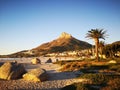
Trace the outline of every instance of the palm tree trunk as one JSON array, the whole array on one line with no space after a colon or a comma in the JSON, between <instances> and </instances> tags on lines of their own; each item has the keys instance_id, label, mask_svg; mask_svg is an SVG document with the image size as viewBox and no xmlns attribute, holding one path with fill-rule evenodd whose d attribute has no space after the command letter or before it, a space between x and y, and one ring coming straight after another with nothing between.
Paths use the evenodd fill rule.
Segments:
<instances>
[{"instance_id":1,"label":"palm tree trunk","mask_svg":"<svg viewBox=\"0 0 120 90\"><path fill-rule=\"evenodd\" d=\"M95 45L96 57L97 61L99 61L98 51L99 39L97 37L95 40Z\"/></svg>"}]
</instances>

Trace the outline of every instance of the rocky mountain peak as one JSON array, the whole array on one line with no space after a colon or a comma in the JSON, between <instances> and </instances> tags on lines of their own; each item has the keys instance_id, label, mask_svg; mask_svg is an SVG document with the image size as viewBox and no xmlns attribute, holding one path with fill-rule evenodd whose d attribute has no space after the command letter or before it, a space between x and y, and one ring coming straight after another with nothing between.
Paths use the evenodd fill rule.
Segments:
<instances>
[{"instance_id":1,"label":"rocky mountain peak","mask_svg":"<svg viewBox=\"0 0 120 90\"><path fill-rule=\"evenodd\" d=\"M93 47L92 46L92 45L84 41L79 40L75 38L71 35L65 32L64 32L59 36L60 37L49 42L43 44L33 49L34 51L38 51L35 53L38 54L39 52L39 54L54 53L59 52L70 51L81 50L89 48Z\"/></svg>"},{"instance_id":2,"label":"rocky mountain peak","mask_svg":"<svg viewBox=\"0 0 120 90\"><path fill-rule=\"evenodd\" d=\"M71 34L65 33L67 32L62 32L60 36L58 37L61 38L71 38L72 37Z\"/></svg>"}]
</instances>

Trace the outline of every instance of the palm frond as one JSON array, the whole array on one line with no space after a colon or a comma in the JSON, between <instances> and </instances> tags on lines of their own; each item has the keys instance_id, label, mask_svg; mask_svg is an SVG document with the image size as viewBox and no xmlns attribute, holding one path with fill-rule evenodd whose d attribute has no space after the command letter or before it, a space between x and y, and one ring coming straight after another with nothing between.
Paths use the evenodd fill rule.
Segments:
<instances>
[{"instance_id":1,"label":"palm frond","mask_svg":"<svg viewBox=\"0 0 120 90\"><path fill-rule=\"evenodd\" d=\"M103 31L103 29L99 29L95 28L97 29L92 29L89 31L88 32L86 35L86 38L93 39L97 38L100 39L106 39L104 38L108 35L106 35L106 31Z\"/></svg>"}]
</instances>

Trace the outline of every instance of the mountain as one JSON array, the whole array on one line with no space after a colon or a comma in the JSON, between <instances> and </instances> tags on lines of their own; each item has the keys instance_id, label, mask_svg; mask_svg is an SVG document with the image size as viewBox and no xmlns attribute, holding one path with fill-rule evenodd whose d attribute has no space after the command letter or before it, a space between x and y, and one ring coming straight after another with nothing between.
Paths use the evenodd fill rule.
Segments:
<instances>
[{"instance_id":1,"label":"mountain","mask_svg":"<svg viewBox=\"0 0 120 90\"><path fill-rule=\"evenodd\" d=\"M120 41L116 41L111 44L119 44L120 46Z\"/></svg>"},{"instance_id":2,"label":"mountain","mask_svg":"<svg viewBox=\"0 0 120 90\"><path fill-rule=\"evenodd\" d=\"M49 53L60 52L67 51L80 50L87 49L92 47L92 45L84 41L79 40L75 38L69 34L65 32L62 32L64 33L60 33L62 34L56 39L50 42L45 43L31 50L38 54L39 51L39 54L44 54Z\"/></svg>"},{"instance_id":3,"label":"mountain","mask_svg":"<svg viewBox=\"0 0 120 90\"><path fill-rule=\"evenodd\" d=\"M45 43L37 47L30 50L26 50L15 53L8 55L0 56L1 57L12 57L10 58L17 57L31 57L43 55L50 53L55 53L67 51L81 50L91 48L92 46L92 45L84 41L79 40L75 38L71 35L65 32L63 32L58 38L50 42Z\"/></svg>"}]
</instances>

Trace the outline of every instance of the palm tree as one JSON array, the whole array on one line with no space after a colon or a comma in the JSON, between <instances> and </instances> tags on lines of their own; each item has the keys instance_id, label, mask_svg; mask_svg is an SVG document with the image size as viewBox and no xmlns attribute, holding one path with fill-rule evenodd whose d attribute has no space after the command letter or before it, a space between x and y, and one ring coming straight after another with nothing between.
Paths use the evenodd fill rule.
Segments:
<instances>
[{"instance_id":1,"label":"palm tree","mask_svg":"<svg viewBox=\"0 0 120 90\"><path fill-rule=\"evenodd\" d=\"M99 39L104 39L105 40L106 35L106 31L103 31L103 29L92 29L89 31L88 32L86 35L86 38L94 39L95 43L95 48L96 54L96 58L99 62L98 50L99 44Z\"/></svg>"},{"instance_id":2,"label":"palm tree","mask_svg":"<svg viewBox=\"0 0 120 90\"><path fill-rule=\"evenodd\" d=\"M102 57L103 51L103 49L105 45L105 42L103 41L99 41L99 51Z\"/></svg>"}]
</instances>

